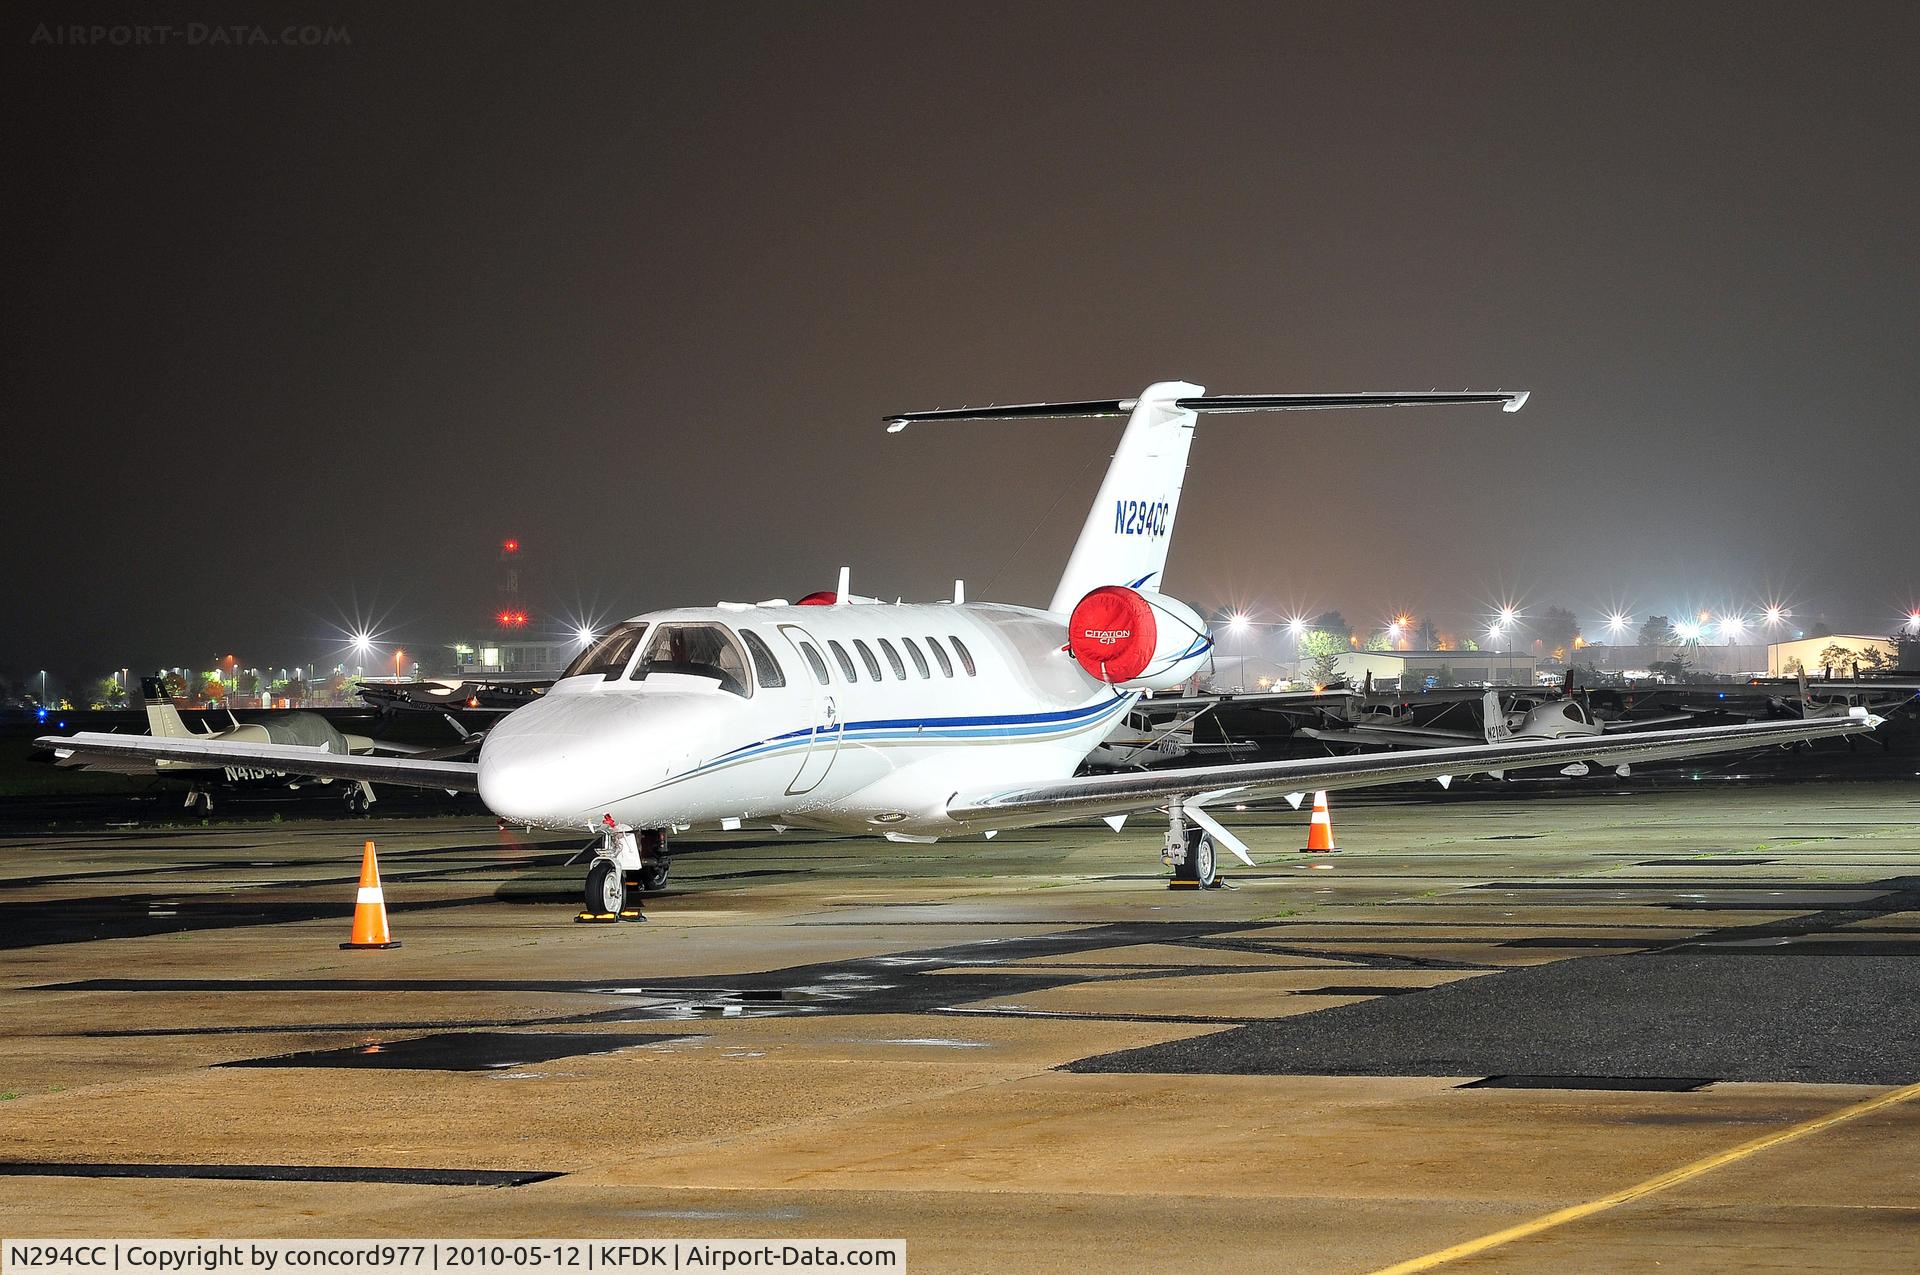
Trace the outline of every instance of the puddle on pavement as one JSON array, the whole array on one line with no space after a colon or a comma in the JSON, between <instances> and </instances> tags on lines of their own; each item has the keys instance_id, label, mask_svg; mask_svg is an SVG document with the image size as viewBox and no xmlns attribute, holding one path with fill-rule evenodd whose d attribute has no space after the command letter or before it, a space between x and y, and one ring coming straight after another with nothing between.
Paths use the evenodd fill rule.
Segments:
<instances>
[{"instance_id":1,"label":"puddle on pavement","mask_svg":"<svg viewBox=\"0 0 1920 1275\"><path fill-rule=\"evenodd\" d=\"M606 1033L462 1032L437 1034L333 1049L305 1051L222 1063L222 1067L280 1067L402 1069L457 1071L505 1070L559 1059L606 1053L681 1039L675 1034Z\"/></svg>"}]
</instances>

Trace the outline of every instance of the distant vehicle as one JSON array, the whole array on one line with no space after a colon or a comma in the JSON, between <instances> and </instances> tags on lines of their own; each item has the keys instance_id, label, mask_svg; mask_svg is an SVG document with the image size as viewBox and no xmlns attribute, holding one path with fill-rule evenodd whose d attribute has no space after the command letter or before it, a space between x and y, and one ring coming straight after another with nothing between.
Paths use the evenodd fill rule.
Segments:
<instances>
[{"instance_id":1,"label":"distant vehicle","mask_svg":"<svg viewBox=\"0 0 1920 1275\"><path fill-rule=\"evenodd\" d=\"M302 711L277 712L260 721L240 722L228 711L229 728L218 732L206 726L199 735L190 730L159 679L147 678L141 684L150 739L206 740L215 744L245 743L301 748L339 755L441 757L473 750L466 742L449 749L432 749L383 741L356 734L343 733L318 713ZM308 776L253 761L231 761L220 764L185 759L59 753L56 749L57 765L118 773L180 775L189 781L184 806L211 812L216 788L277 787L294 790L313 784L332 784L333 778ZM364 812L376 800L372 783L363 779L343 782L341 797L349 812Z\"/></svg>"}]
</instances>

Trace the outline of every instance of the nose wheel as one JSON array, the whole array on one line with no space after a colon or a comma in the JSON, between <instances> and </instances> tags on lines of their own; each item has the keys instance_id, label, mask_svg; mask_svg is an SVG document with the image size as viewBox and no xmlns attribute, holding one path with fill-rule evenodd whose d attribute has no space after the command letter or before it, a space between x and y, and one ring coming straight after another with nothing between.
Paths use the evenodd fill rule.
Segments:
<instances>
[{"instance_id":1,"label":"nose wheel","mask_svg":"<svg viewBox=\"0 0 1920 1275\"><path fill-rule=\"evenodd\" d=\"M602 857L596 859L587 874L584 892L584 907L587 912L599 915L618 917L624 909L626 901L626 890L624 874L615 861L609 858Z\"/></svg>"},{"instance_id":2,"label":"nose wheel","mask_svg":"<svg viewBox=\"0 0 1920 1275\"><path fill-rule=\"evenodd\" d=\"M587 872L583 893L583 909L574 920L581 923L608 923L646 920L639 906L638 890L629 888L629 876L645 881L640 844L633 830L618 826L609 814L603 821L602 841ZM658 833L646 834L657 840Z\"/></svg>"}]
</instances>

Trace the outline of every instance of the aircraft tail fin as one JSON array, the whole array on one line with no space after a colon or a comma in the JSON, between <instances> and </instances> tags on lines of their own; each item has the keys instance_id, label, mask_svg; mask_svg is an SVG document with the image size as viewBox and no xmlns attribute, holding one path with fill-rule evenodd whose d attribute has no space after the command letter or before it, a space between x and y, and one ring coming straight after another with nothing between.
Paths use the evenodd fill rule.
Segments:
<instances>
[{"instance_id":1,"label":"aircraft tail fin","mask_svg":"<svg viewBox=\"0 0 1920 1275\"><path fill-rule=\"evenodd\" d=\"M1197 414L1417 405L1497 403L1511 413L1526 402L1528 392L1390 392L1207 396L1201 386L1175 381L1155 383L1134 399L1032 404L905 413L887 417L889 432L898 433L912 424L964 421L1126 416L1129 422L1048 609L1065 614L1093 588L1110 585L1160 591Z\"/></svg>"},{"instance_id":2,"label":"aircraft tail fin","mask_svg":"<svg viewBox=\"0 0 1920 1275\"><path fill-rule=\"evenodd\" d=\"M1490 744L1501 742L1510 738L1512 733L1497 691L1489 688L1483 696L1483 727L1486 742Z\"/></svg>"},{"instance_id":3,"label":"aircraft tail fin","mask_svg":"<svg viewBox=\"0 0 1920 1275\"><path fill-rule=\"evenodd\" d=\"M141 682L145 712L151 736L183 739L191 734L166 691L163 682L156 678L143 678Z\"/></svg>"},{"instance_id":4,"label":"aircraft tail fin","mask_svg":"<svg viewBox=\"0 0 1920 1275\"><path fill-rule=\"evenodd\" d=\"M1179 381L1151 385L1135 402L1125 431L1051 600L1050 611L1065 613L1093 588L1115 584L1137 589L1160 591L1197 415L1194 409L1179 406L1178 399L1203 395L1204 388Z\"/></svg>"}]
</instances>

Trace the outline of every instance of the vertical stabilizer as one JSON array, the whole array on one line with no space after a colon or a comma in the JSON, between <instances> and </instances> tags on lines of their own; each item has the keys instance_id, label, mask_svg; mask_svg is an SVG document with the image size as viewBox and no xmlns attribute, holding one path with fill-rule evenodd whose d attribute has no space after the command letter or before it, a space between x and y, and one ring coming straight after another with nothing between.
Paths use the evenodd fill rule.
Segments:
<instances>
[{"instance_id":1,"label":"vertical stabilizer","mask_svg":"<svg viewBox=\"0 0 1920 1275\"><path fill-rule=\"evenodd\" d=\"M156 678L143 678L141 683L146 717L149 725L150 734L155 737L172 738L183 738L191 736L178 711L166 693L163 682Z\"/></svg>"},{"instance_id":2,"label":"vertical stabilizer","mask_svg":"<svg viewBox=\"0 0 1920 1275\"><path fill-rule=\"evenodd\" d=\"M1497 691L1490 689L1483 694L1483 728L1486 742L1490 744L1502 742L1511 738L1512 734Z\"/></svg>"},{"instance_id":3,"label":"vertical stabilizer","mask_svg":"<svg viewBox=\"0 0 1920 1275\"><path fill-rule=\"evenodd\" d=\"M1050 610L1064 614L1092 589L1106 584L1160 590L1196 419L1195 410L1180 407L1176 400L1204 395L1203 387L1182 382L1162 382L1149 387L1134 403L1126 429L1051 602Z\"/></svg>"}]
</instances>

